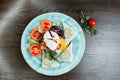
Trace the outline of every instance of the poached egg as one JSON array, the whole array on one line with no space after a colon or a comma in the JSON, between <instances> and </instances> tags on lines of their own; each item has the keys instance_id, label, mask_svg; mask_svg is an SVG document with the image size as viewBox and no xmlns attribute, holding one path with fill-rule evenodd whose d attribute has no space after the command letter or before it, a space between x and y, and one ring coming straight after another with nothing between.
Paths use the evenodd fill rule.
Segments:
<instances>
[{"instance_id":1,"label":"poached egg","mask_svg":"<svg viewBox=\"0 0 120 80\"><path fill-rule=\"evenodd\" d=\"M44 42L45 42L47 47L52 50L56 50L59 46L61 48L58 48L62 51L64 51L64 50L66 47L67 46L64 39L59 37L57 33L52 31L46 31L46 33L44 35Z\"/></svg>"},{"instance_id":2,"label":"poached egg","mask_svg":"<svg viewBox=\"0 0 120 80\"><path fill-rule=\"evenodd\" d=\"M46 33L44 35L44 42L45 42L47 47L52 50L56 50L56 49L58 46L57 40L59 40L59 38L58 34L52 31L46 31Z\"/></svg>"}]
</instances>

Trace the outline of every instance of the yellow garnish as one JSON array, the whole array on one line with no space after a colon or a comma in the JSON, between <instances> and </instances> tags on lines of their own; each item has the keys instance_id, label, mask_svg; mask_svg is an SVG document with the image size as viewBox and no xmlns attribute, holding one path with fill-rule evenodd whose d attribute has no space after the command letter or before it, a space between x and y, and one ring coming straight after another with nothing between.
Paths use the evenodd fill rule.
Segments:
<instances>
[{"instance_id":1,"label":"yellow garnish","mask_svg":"<svg viewBox=\"0 0 120 80\"><path fill-rule=\"evenodd\" d=\"M67 44L66 44L64 39L59 39L58 43L59 42L60 45L61 43L61 49L60 47L61 51L63 51L67 48Z\"/></svg>"}]
</instances>

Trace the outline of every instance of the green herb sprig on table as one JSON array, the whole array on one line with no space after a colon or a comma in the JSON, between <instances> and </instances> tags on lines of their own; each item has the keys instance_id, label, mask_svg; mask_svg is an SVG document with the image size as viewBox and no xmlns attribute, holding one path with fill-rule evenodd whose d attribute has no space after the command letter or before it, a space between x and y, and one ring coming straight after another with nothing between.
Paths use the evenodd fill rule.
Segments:
<instances>
[{"instance_id":1,"label":"green herb sprig on table","mask_svg":"<svg viewBox=\"0 0 120 80\"><path fill-rule=\"evenodd\" d=\"M96 24L96 20L90 18L90 16L86 15L81 11L80 19L81 21L80 20L82 28L88 33L92 36L92 35L96 35L97 32L98 31L94 29L94 28Z\"/></svg>"}]
</instances>

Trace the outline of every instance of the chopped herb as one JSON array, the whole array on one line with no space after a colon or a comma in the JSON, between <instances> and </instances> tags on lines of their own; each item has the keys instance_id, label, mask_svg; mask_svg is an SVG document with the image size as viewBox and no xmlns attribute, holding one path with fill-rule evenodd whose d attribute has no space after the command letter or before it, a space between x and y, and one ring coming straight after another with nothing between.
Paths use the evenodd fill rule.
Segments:
<instances>
[{"instance_id":1,"label":"chopped herb","mask_svg":"<svg viewBox=\"0 0 120 80\"><path fill-rule=\"evenodd\" d=\"M50 60L54 60L58 61L56 57L57 55L57 53L51 50L44 50L44 51L46 55L45 57L49 58Z\"/></svg>"}]
</instances>

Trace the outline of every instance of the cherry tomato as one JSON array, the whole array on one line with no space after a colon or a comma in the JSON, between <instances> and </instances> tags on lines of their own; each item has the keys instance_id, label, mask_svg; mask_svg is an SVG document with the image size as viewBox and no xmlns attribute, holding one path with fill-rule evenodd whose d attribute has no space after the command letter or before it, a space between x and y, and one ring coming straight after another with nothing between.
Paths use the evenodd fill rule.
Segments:
<instances>
[{"instance_id":1,"label":"cherry tomato","mask_svg":"<svg viewBox=\"0 0 120 80\"><path fill-rule=\"evenodd\" d=\"M29 48L30 54L33 56L37 56L42 55L42 51L41 47L37 44L32 44Z\"/></svg>"},{"instance_id":2,"label":"cherry tomato","mask_svg":"<svg viewBox=\"0 0 120 80\"><path fill-rule=\"evenodd\" d=\"M36 28L35 29L34 28L30 34L31 38L37 41L39 41L43 38L43 34L39 32L39 30L40 29Z\"/></svg>"},{"instance_id":3,"label":"cherry tomato","mask_svg":"<svg viewBox=\"0 0 120 80\"><path fill-rule=\"evenodd\" d=\"M42 30L46 31L50 30L50 29L52 26L52 22L49 20L44 20L42 21L41 22L41 26L40 26Z\"/></svg>"},{"instance_id":4,"label":"cherry tomato","mask_svg":"<svg viewBox=\"0 0 120 80\"><path fill-rule=\"evenodd\" d=\"M91 18L88 22L88 24L90 27L94 27L96 24L96 20L92 19Z\"/></svg>"}]
</instances>

